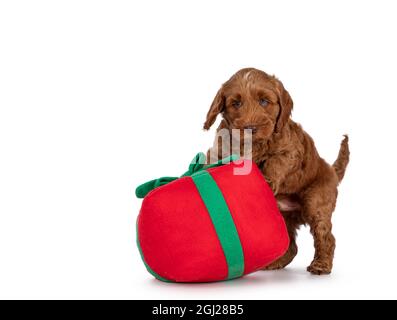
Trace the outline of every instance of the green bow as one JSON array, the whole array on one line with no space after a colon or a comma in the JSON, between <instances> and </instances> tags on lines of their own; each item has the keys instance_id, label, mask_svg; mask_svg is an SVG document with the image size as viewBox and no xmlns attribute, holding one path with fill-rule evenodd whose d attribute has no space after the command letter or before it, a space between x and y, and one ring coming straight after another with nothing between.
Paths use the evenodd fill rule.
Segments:
<instances>
[{"instance_id":1,"label":"green bow","mask_svg":"<svg viewBox=\"0 0 397 320\"><path fill-rule=\"evenodd\" d=\"M192 161L187 172L186 172L180 177L161 177L161 178L149 181L137 187L135 192L137 198L143 198L151 191L161 186L165 185L182 177L191 176L196 173L210 168L224 165L236 160L238 160L238 156L234 154L221 160L214 164L205 165L206 159L205 153L199 152Z\"/></svg>"}]
</instances>

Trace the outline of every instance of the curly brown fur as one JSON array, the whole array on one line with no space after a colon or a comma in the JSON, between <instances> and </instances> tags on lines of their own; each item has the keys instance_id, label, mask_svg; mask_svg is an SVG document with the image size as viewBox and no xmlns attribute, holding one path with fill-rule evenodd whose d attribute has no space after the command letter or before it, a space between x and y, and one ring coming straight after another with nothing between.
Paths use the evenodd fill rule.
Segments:
<instances>
[{"instance_id":1,"label":"curly brown fur","mask_svg":"<svg viewBox=\"0 0 397 320\"><path fill-rule=\"evenodd\" d=\"M331 217L336 205L337 193L337 186L343 178L349 159L348 136L342 141L338 158L332 166L328 164L319 156L312 138L303 130L301 126L290 119L290 115L293 108L293 102L288 92L277 78L257 69L247 68L239 71L226 82L218 92L207 115L204 129L209 129L215 121L218 114L222 115L223 119L217 130L224 129L228 130L249 128L253 130L252 158L260 168L273 191L278 201L280 209L285 219L290 238L290 247L285 255L270 265L265 269L278 269L283 268L291 262L298 252L295 240L297 230L301 224L309 224L314 240L315 253L314 259L307 270L313 274L329 274L332 270L335 245L335 239L332 233Z\"/></svg>"}]
</instances>

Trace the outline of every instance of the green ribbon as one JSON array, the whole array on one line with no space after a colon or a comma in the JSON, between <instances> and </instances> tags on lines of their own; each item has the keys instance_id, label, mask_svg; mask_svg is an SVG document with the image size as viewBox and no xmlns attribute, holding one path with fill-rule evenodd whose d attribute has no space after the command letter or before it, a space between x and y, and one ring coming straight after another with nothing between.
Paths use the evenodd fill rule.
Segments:
<instances>
[{"instance_id":1,"label":"green ribbon","mask_svg":"<svg viewBox=\"0 0 397 320\"><path fill-rule=\"evenodd\" d=\"M240 239L232 216L222 192L214 179L208 171L204 170L193 175L192 178L207 209L213 224L225 256L228 268L228 273L227 278L228 280L240 277L244 274L244 254Z\"/></svg>"},{"instance_id":2,"label":"green ribbon","mask_svg":"<svg viewBox=\"0 0 397 320\"><path fill-rule=\"evenodd\" d=\"M214 164L205 165L206 159L205 153L199 152L192 161L187 172L186 172L180 177L163 177L149 181L137 187L135 193L137 198L143 198L150 192L155 189L159 187L167 184L180 178L193 175L201 171L209 169L209 168L221 166L229 163L233 161L238 160L238 156L234 154L221 160Z\"/></svg>"}]
</instances>

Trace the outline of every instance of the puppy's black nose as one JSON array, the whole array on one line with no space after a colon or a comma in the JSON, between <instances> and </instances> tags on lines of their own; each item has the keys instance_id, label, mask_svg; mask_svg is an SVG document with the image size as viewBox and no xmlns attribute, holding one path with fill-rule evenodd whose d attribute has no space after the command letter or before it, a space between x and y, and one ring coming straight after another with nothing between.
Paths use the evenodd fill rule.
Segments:
<instances>
[{"instance_id":1,"label":"puppy's black nose","mask_svg":"<svg viewBox=\"0 0 397 320\"><path fill-rule=\"evenodd\" d=\"M244 127L244 129L248 129L252 130L252 132L254 135L257 131L257 127L252 125L248 125Z\"/></svg>"}]
</instances>

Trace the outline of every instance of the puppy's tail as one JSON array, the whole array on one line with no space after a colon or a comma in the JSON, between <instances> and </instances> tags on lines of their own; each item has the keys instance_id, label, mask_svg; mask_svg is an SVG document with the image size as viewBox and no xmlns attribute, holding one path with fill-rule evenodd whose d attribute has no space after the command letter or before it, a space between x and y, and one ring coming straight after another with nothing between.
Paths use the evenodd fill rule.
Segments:
<instances>
[{"instance_id":1,"label":"puppy's tail","mask_svg":"<svg viewBox=\"0 0 397 320\"><path fill-rule=\"evenodd\" d=\"M346 168L349 162L350 153L348 141L349 141L348 135L344 135L344 138L342 142L341 141L341 146L339 152L338 157L335 162L334 161L333 167L338 177L339 181L340 182L341 182L344 176Z\"/></svg>"}]
</instances>

